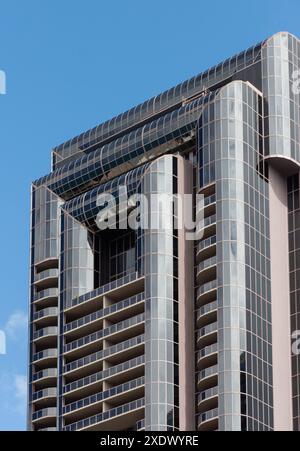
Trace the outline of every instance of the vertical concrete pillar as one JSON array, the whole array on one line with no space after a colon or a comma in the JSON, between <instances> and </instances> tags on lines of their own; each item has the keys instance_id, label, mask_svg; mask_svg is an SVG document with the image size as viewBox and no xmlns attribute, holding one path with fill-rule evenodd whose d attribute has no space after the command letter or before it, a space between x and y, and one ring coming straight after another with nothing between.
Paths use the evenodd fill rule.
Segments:
<instances>
[{"instance_id":1,"label":"vertical concrete pillar","mask_svg":"<svg viewBox=\"0 0 300 451\"><path fill-rule=\"evenodd\" d=\"M270 232L271 254L271 279L272 301L272 324L273 346L273 375L274 397L274 427L275 431L292 431L292 416L291 357L290 304L288 242L288 217L287 194L287 184L286 177L280 174L274 167L270 166L269 170L270 186Z\"/></svg>"},{"instance_id":2,"label":"vertical concrete pillar","mask_svg":"<svg viewBox=\"0 0 300 451\"><path fill-rule=\"evenodd\" d=\"M194 242L186 240L185 229L181 228L178 232L178 257L179 263L178 267L179 291L179 426L181 431L190 431L195 429L195 385L194 381L195 367L194 336L194 293L193 288L194 284L193 275L193 268ZM189 194L193 193L193 169L192 164L180 158L178 161L178 195ZM183 203L183 212L186 211L187 204Z\"/></svg>"}]
</instances>

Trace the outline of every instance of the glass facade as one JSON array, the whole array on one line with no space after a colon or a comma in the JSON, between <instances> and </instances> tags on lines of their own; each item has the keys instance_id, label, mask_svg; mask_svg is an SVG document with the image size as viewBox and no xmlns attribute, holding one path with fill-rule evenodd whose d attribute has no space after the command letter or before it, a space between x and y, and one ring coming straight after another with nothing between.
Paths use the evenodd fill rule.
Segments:
<instances>
[{"instance_id":1,"label":"glass facade","mask_svg":"<svg viewBox=\"0 0 300 451\"><path fill-rule=\"evenodd\" d=\"M267 41L262 50L262 67L263 89L267 101L265 129L266 147L266 155L283 157L294 161L300 165L300 136L299 132L300 114L300 108L299 93L297 93L297 76L299 76L300 64L300 43L298 39L287 33L278 33Z\"/></svg>"},{"instance_id":2,"label":"glass facade","mask_svg":"<svg viewBox=\"0 0 300 451\"><path fill-rule=\"evenodd\" d=\"M299 188L299 174L288 178L288 198L289 220L289 254L290 274L291 318L291 332L293 333L300 330L300 211ZM300 430L300 355L292 355L292 385L293 407L293 427L296 432Z\"/></svg>"},{"instance_id":3,"label":"glass facade","mask_svg":"<svg viewBox=\"0 0 300 451\"><path fill-rule=\"evenodd\" d=\"M274 330L289 337L299 329L299 243L300 103L295 84L300 68L300 42L288 33L278 33L267 40L53 149L51 173L33 182L31 214L31 263L28 430L117 430L176 431L180 430L271 431L285 424L291 430L299 430L299 356L288 350L291 367L278 376L287 394L282 402L275 394L274 373L278 371L274 355ZM287 245L289 287L285 291L288 330L275 327L278 315L274 280L282 276L274 271L276 256L272 251L272 218L277 218L273 195L285 185L287 231L282 238ZM178 226L179 212L172 200L179 194L191 194L196 230L201 233L190 246ZM125 223L124 213L132 214L139 207L134 230ZM100 227L99 218L114 226L108 229ZM183 365L194 369L189 372L181 370ZM270 175L276 168L277 179ZM199 210L204 218L198 220ZM183 208L188 208L184 197Z\"/></svg>"},{"instance_id":4,"label":"glass facade","mask_svg":"<svg viewBox=\"0 0 300 451\"><path fill-rule=\"evenodd\" d=\"M198 155L200 188L204 193L208 186L208 202L216 203L214 221L216 226L209 232L212 236L199 243L200 250L204 248L202 243L211 246L216 243L215 250L216 256L205 260L207 266L216 266L208 275L213 281L216 277L215 293L210 300L214 303L217 298L218 316L218 403L219 429L224 430L272 430L272 358L269 228L268 219L268 181L265 174L258 170L264 150L262 146L262 98L254 88L241 82L234 82L223 89L203 114L199 126L199 144ZM200 262L198 270L203 267ZM210 195L213 190L216 194ZM202 281L208 281L202 277Z\"/></svg>"},{"instance_id":5,"label":"glass facade","mask_svg":"<svg viewBox=\"0 0 300 451\"><path fill-rule=\"evenodd\" d=\"M164 202L160 203L155 202L148 210L142 210L142 215L154 223L152 228L143 231L141 253L144 260L145 280L145 308L146 314L145 337L145 353L146 357L145 368L145 430L166 430L173 431L179 429L179 386L178 348L178 247L176 231L172 227L168 228L162 223L174 225L173 210L166 208ZM172 156L164 156L154 162L144 176L142 182L142 191L149 199L152 194L162 194L171 196L177 193L177 158Z\"/></svg>"}]
</instances>

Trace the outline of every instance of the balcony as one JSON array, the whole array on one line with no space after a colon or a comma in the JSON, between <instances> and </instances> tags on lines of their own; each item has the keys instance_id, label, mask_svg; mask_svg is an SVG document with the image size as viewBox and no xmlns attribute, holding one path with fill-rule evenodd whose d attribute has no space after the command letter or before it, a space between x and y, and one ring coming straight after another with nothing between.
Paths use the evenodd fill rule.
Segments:
<instances>
[{"instance_id":1,"label":"balcony","mask_svg":"<svg viewBox=\"0 0 300 451\"><path fill-rule=\"evenodd\" d=\"M93 374L65 385L64 388L64 396L70 398L75 398L79 399L90 394L95 393L95 389L101 391L104 379L113 384L120 384L129 380L140 377L144 374L144 364L145 360L144 355L138 357Z\"/></svg>"},{"instance_id":2,"label":"balcony","mask_svg":"<svg viewBox=\"0 0 300 451\"><path fill-rule=\"evenodd\" d=\"M215 193L216 185L215 187L215 182L214 182L200 188L199 190L199 194L201 194L207 197L213 195Z\"/></svg>"},{"instance_id":3,"label":"balcony","mask_svg":"<svg viewBox=\"0 0 300 451\"><path fill-rule=\"evenodd\" d=\"M41 289L46 289L48 288L57 286L59 274L59 270L56 268L53 268L46 270L39 273L35 275L35 279L34 284L36 288Z\"/></svg>"},{"instance_id":4,"label":"balcony","mask_svg":"<svg viewBox=\"0 0 300 451\"><path fill-rule=\"evenodd\" d=\"M198 390L201 391L211 388L218 385L218 365L214 365L199 372L197 378L197 382Z\"/></svg>"},{"instance_id":5,"label":"balcony","mask_svg":"<svg viewBox=\"0 0 300 451\"><path fill-rule=\"evenodd\" d=\"M197 225L197 234L204 240L212 236L212 235L216 235L216 216L214 213L213 215L206 217L201 223Z\"/></svg>"},{"instance_id":6,"label":"balcony","mask_svg":"<svg viewBox=\"0 0 300 451\"><path fill-rule=\"evenodd\" d=\"M57 360L58 352L56 348L51 348L53 349L46 349L35 354L34 354L33 358L33 362L35 365L36 369L39 368L39 369L50 368L54 367L57 363Z\"/></svg>"},{"instance_id":7,"label":"balcony","mask_svg":"<svg viewBox=\"0 0 300 451\"><path fill-rule=\"evenodd\" d=\"M91 331L92 327L96 329L102 328L103 320L108 319L114 322L124 320L125 317L137 315L143 311L144 295L145 294L141 293L121 301L117 303L113 304L106 308L98 310L84 317L66 324L64 327L65 336L69 338L77 338L87 330Z\"/></svg>"},{"instance_id":8,"label":"balcony","mask_svg":"<svg viewBox=\"0 0 300 451\"><path fill-rule=\"evenodd\" d=\"M34 341L36 345L42 346L51 347L55 346L57 342L58 331L58 327L54 326L50 326L52 327L46 327L39 330L34 333L33 338Z\"/></svg>"},{"instance_id":9,"label":"balcony","mask_svg":"<svg viewBox=\"0 0 300 451\"><path fill-rule=\"evenodd\" d=\"M210 194L212 195L207 196L204 198L204 202L197 208L197 213L204 210L204 217L207 217L212 215L215 214L216 210L216 195L214 194Z\"/></svg>"},{"instance_id":10,"label":"balcony","mask_svg":"<svg viewBox=\"0 0 300 451\"><path fill-rule=\"evenodd\" d=\"M34 314L33 319L34 323L39 326L44 326L54 325L57 323L58 309L57 307L48 307L50 308L46 308L39 311Z\"/></svg>"},{"instance_id":11,"label":"balcony","mask_svg":"<svg viewBox=\"0 0 300 451\"><path fill-rule=\"evenodd\" d=\"M46 388L33 393L32 397L32 401L36 406L43 407L48 407L55 406L56 404L57 392L57 388L55 387L49 387L51 388Z\"/></svg>"},{"instance_id":12,"label":"balcony","mask_svg":"<svg viewBox=\"0 0 300 451\"><path fill-rule=\"evenodd\" d=\"M32 383L34 383L36 388L49 387L56 385L58 371L57 373L57 368L48 368L33 374L32 379Z\"/></svg>"},{"instance_id":13,"label":"balcony","mask_svg":"<svg viewBox=\"0 0 300 451\"><path fill-rule=\"evenodd\" d=\"M212 302L207 304L201 307L197 310L197 319L196 323L198 328L202 327L217 320L218 305L218 301L214 301Z\"/></svg>"},{"instance_id":14,"label":"balcony","mask_svg":"<svg viewBox=\"0 0 300 451\"><path fill-rule=\"evenodd\" d=\"M99 392L88 397L66 405L63 409L63 414L68 421L73 421L81 416L90 416L96 413L99 413L99 410L104 401L109 403L110 407L115 403L128 403L134 398L138 398L144 396L144 387L145 381L144 377L142 377L111 388L102 392Z\"/></svg>"},{"instance_id":15,"label":"balcony","mask_svg":"<svg viewBox=\"0 0 300 451\"><path fill-rule=\"evenodd\" d=\"M71 362L65 365L63 369L64 375L66 377L82 377L93 371L97 371L102 364L105 358L111 364L117 364L120 359L125 360L131 359L144 352L144 342L145 338L143 334L130 339L94 353L87 356Z\"/></svg>"},{"instance_id":16,"label":"balcony","mask_svg":"<svg viewBox=\"0 0 300 451\"><path fill-rule=\"evenodd\" d=\"M199 351L197 353L197 366L199 370L209 367L213 365L217 364L218 356L218 342L213 344L205 347Z\"/></svg>"},{"instance_id":17,"label":"balcony","mask_svg":"<svg viewBox=\"0 0 300 451\"><path fill-rule=\"evenodd\" d=\"M35 424L39 423L37 424L41 425L46 424L50 426L55 426L56 422L56 414L57 412L56 407L52 407L43 409L37 411L32 414L32 422Z\"/></svg>"},{"instance_id":18,"label":"balcony","mask_svg":"<svg viewBox=\"0 0 300 451\"><path fill-rule=\"evenodd\" d=\"M217 292L217 280L215 279L200 286L197 290L197 302L198 306L202 306L206 304L215 300L216 300Z\"/></svg>"},{"instance_id":19,"label":"balcony","mask_svg":"<svg viewBox=\"0 0 300 451\"><path fill-rule=\"evenodd\" d=\"M202 284L211 281L211 280L216 278L216 270L217 260L216 256L213 256L201 262L197 265L197 282Z\"/></svg>"},{"instance_id":20,"label":"balcony","mask_svg":"<svg viewBox=\"0 0 300 451\"><path fill-rule=\"evenodd\" d=\"M93 312L98 309L105 295L111 298L116 302L120 301L125 298L141 293L144 289L144 277L139 277L137 273L133 273L108 284L104 285L93 291L73 299L71 303L66 307L65 312L68 321L72 321Z\"/></svg>"},{"instance_id":21,"label":"balcony","mask_svg":"<svg viewBox=\"0 0 300 451\"><path fill-rule=\"evenodd\" d=\"M211 410L215 409L218 405L218 388L216 385L215 387L205 390L199 393L197 397L198 403L198 409L199 413L204 413Z\"/></svg>"},{"instance_id":22,"label":"balcony","mask_svg":"<svg viewBox=\"0 0 300 451\"><path fill-rule=\"evenodd\" d=\"M200 329L197 333L197 348L199 349L217 342L218 325L217 321L213 323L205 326Z\"/></svg>"},{"instance_id":23,"label":"balcony","mask_svg":"<svg viewBox=\"0 0 300 451\"><path fill-rule=\"evenodd\" d=\"M57 269L59 263L57 258L48 258L48 259L35 263L35 268L37 272L37 273L41 273L49 269L53 269L51 268Z\"/></svg>"},{"instance_id":24,"label":"balcony","mask_svg":"<svg viewBox=\"0 0 300 451\"><path fill-rule=\"evenodd\" d=\"M144 411L145 399L141 398L130 403L123 405L117 407L104 412L69 425L64 428L65 431L87 430L91 431L94 430L101 431L108 430L112 431L121 430L125 430L133 426L138 421L144 417Z\"/></svg>"},{"instance_id":25,"label":"balcony","mask_svg":"<svg viewBox=\"0 0 300 451\"><path fill-rule=\"evenodd\" d=\"M145 429L145 420L143 419L141 420L139 420L136 424L136 431L144 431Z\"/></svg>"},{"instance_id":26,"label":"balcony","mask_svg":"<svg viewBox=\"0 0 300 451\"><path fill-rule=\"evenodd\" d=\"M214 235L210 237L199 242L196 249L196 255L197 263L210 257L216 254L216 235Z\"/></svg>"},{"instance_id":27,"label":"balcony","mask_svg":"<svg viewBox=\"0 0 300 451\"><path fill-rule=\"evenodd\" d=\"M144 331L144 322L145 318L144 314L141 314L116 324L114 324L107 328L91 334L65 345L64 348L64 355L69 357L78 355L79 356L87 352L99 349L99 341L109 337L109 341L120 341L130 337L132 335L137 335Z\"/></svg>"},{"instance_id":28,"label":"balcony","mask_svg":"<svg viewBox=\"0 0 300 451\"><path fill-rule=\"evenodd\" d=\"M34 297L34 302L37 307L41 306L41 305L45 307L57 306L58 300L58 288L48 288L37 293Z\"/></svg>"},{"instance_id":29,"label":"balcony","mask_svg":"<svg viewBox=\"0 0 300 451\"><path fill-rule=\"evenodd\" d=\"M218 427L218 408L217 408L204 413L203 413L198 416L198 430L201 431L213 431L217 429Z\"/></svg>"}]
</instances>

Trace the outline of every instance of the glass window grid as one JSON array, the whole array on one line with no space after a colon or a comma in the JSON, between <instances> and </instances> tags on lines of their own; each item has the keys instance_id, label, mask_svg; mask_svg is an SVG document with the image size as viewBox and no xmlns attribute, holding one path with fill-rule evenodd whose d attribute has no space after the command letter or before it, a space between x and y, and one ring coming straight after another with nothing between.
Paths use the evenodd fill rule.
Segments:
<instances>
[{"instance_id":1,"label":"glass window grid","mask_svg":"<svg viewBox=\"0 0 300 451\"><path fill-rule=\"evenodd\" d=\"M300 203L299 198L300 194L299 187L299 175L296 175L288 179L288 204L289 236L289 251L290 273L290 289L291 311L291 333L300 329ZM300 355L292 355L292 394L293 398L292 402L293 406L293 431L300 431Z\"/></svg>"},{"instance_id":2,"label":"glass window grid","mask_svg":"<svg viewBox=\"0 0 300 451\"><path fill-rule=\"evenodd\" d=\"M292 159L300 163L300 137L299 133L300 111L299 95L293 92L291 85L294 82L292 77L294 72L300 70L300 45L298 39L287 33L278 33L267 41L266 45L262 48L263 90L266 95L268 103L268 113L266 119L267 126L266 131L266 142L268 146L267 152L271 155L281 155Z\"/></svg>"},{"instance_id":3,"label":"glass window grid","mask_svg":"<svg viewBox=\"0 0 300 451\"><path fill-rule=\"evenodd\" d=\"M265 295L261 296L258 296L256 290L257 286L262 287L260 286L266 287L265 283L262 284L258 278L261 272L258 268L260 267L262 259L264 255L263 246L267 247L267 243L264 244L264 235L265 233L257 237L255 228L250 225L247 231L248 237L251 242L248 246L247 258L249 263L247 267L252 268L255 263L257 270L251 270L250 278L248 282L251 284L255 283L255 289L250 288L247 292L247 311L252 312L247 319L249 326L258 331L258 336L259 338L261 327L261 319L263 315L269 318L270 308L267 304L262 313L260 309L261 302L264 298ZM296 150L299 141L293 128L298 127L298 117L299 115L297 102L292 99L290 101L291 122L292 121L290 134L292 151L297 157ZM288 45L288 55L289 61L292 61L291 65L292 69L299 68L299 58L300 54L298 41L293 36L287 35ZM267 64L269 64L268 71L268 83L272 75L271 71L272 65L269 61L272 56L276 57L282 54L282 41L281 37L286 34L279 34L268 47L268 60ZM251 205L253 197L253 190L251 190L248 196L252 196L252 199L249 198L249 209L247 206L247 214L252 218L258 213L255 211L253 212ZM96 134L95 129L88 132L90 143L95 143L94 141ZM246 173L248 183L251 184L256 182L252 177L251 170L248 171ZM263 347L257 342L256 334L252 334L255 340L251 339L253 349L255 349L259 346ZM241 61L247 62L251 60L250 54L245 52L241 57ZM261 251L256 252L257 248L254 244L253 236L255 236L256 243L261 244ZM268 229L268 222L265 225L264 218L260 218L261 223L263 228ZM33 244L35 239L34 228L35 220L33 218L32 239ZM253 420L253 427L263 426L261 425L263 424ZM254 53L257 51L255 58L260 58L260 49L257 48ZM51 251L51 243L45 247L45 252ZM263 330L265 330L264 324L269 322L268 319L263 319ZM186 87L190 88L189 82L182 85L185 90ZM234 67L234 59L232 59L232 64L229 62L229 67ZM268 343L267 339L259 340L264 342L264 346ZM218 71L222 70L223 65L218 65ZM260 193L260 187L255 187L255 190ZM247 138L251 143L251 133ZM267 354L271 356L271 350L268 349ZM63 145L67 152L68 144ZM49 233L49 229L47 224L46 229L46 233ZM209 76L213 74L213 70L208 72ZM73 145L77 140L75 137L72 141ZM32 246L32 257L34 254L34 246ZM57 159L61 159L61 155L57 154ZM289 138L288 133L284 137L284 139ZM249 161L249 165L251 169L252 161ZM266 266L266 271L268 274L268 263ZM277 132L280 136L280 131L278 127ZM268 284L264 291L268 291ZM266 148L269 144L266 140ZM79 167L78 161L75 166ZM295 278L293 276L292 281L294 282ZM137 106L134 110L139 110ZM84 134L86 140L87 134ZM264 47L267 45L264 42ZM265 198L267 199L267 192ZM267 208L267 202L266 203L266 210ZM226 65L224 62L224 68ZM252 421L252 417L249 421ZM40 232L38 232L38 237Z\"/></svg>"},{"instance_id":4,"label":"glass window grid","mask_svg":"<svg viewBox=\"0 0 300 451\"><path fill-rule=\"evenodd\" d=\"M177 291L178 281L177 268L178 264L177 243L177 234L175 230L142 230L139 238L141 243L141 257L144 261L145 281L145 310L146 314L145 337L145 350L146 364L145 371L146 383L145 430L178 430L179 426L178 405L179 400L178 393L178 314L178 295ZM143 179L141 190L143 194L160 193L177 194L177 158L170 155L161 158L153 162ZM175 221L174 212L169 212L171 221ZM149 212L153 216L158 214L159 209Z\"/></svg>"},{"instance_id":5,"label":"glass window grid","mask_svg":"<svg viewBox=\"0 0 300 451\"><path fill-rule=\"evenodd\" d=\"M268 413L262 419L262 425L266 420L265 429L272 428L272 402L270 391L272 384L272 368L270 362L272 362L270 316L270 268L269 249L268 196L267 177L262 174L255 176L256 170L256 163L260 160L262 137L257 130L262 118L258 108L262 106L257 98L257 94L251 93L252 89L243 87L243 101L234 107L230 99L230 85L226 88L228 99L222 101L216 98L214 108L210 106L205 112L205 118L200 121L198 137L199 147L199 156L200 176L199 180L200 188L214 182L220 178L217 168L219 158L225 159L229 163L231 157L236 163L236 158L241 160L243 170L240 183L230 175L232 171L230 164L222 176L222 181L219 185L221 189L217 191L217 212L220 207L220 201L222 197L222 252L219 244L217 244L217 253L225 265L226 255L230 256L233 236L224 234L230 232L233 222L229 214L234 195L235 185L245 196L243 203L244 214L247 218L245 227L245 248L247 257L245 263L246 274L251 274L247 278L248 288L257 305L264 305L264 309L260 309L259 313L255 310L256 315L252 315L252 322L247 324L244 320L241 324L245 331L242 335L248 330L256 330L254 342L258 348L264 349L263 359L254 357L250 360L255 362L254 373L257 363L259 368L263 367L265 379L258 382L259 390L267 393L265 400L268 407ZM223 124L227 117L229 121L232 114L238 114L241 121L243 134L239 138L243 144L244 154L236 156L234 147L232 157L230 153L231 140L235 137ZM227 289L225 280L223 280L223 288L218 290L218 299ZM217 237L221 226L217 220ZM252 372L252 367L246 365L245 370ZM247 309L252 309L248 304L244 314L248 315ZM251 342L252 333L246 335ZM242 339L243 349L247 343ZM235 172L236 176L240 176L240 172ZM256 403L261 401L256 397ZM221 410L219 414L227 413ZM225 417L225 424L229 424ZM227 147L228 153L224 153ZM239 211L239 205L235 210ZM204 178L204 174L209 177ZM222 313L226 313L225 308Z\"/></svg>"},{"instance_id":6,"label":"glass window grid","mask_svg":"<svg viewBox=\"0 0 300 451\"><path fill-rule=\"evenodd\" d=\"M61 165L64 159L71 157L91 146L96 144L99 145L108 138L113 139L114 135L123 131L132 126L134 126L141 121L146 120L154 114L160 113L164 109L170 108L181 103L183 98L192 97L196 95L204 89L209 88L220 81L224 80L237 71L241 70L260 59L261 46L265 43L260 43L236 55L202 73L141 104L104 123L99 125L93 129L89 130L54 148L53 152Z\"/></svg>"},{"instance_id":7,"label":"glass window grid","mask_svg":"<svg viewBox=\"0 0 300 451\"><path fill-rule=\"evenodd\" d=\"M109 277L111 281L115 280L130 274L135 271L136 264L135 253L136 255L135 244L135 232L130 231L119 237L114 239L110 242L109 249L109 264L110 272Z\"/></svg>"},{"instance_id":8,"label":"glass window grid","mask_svg":"<svg viewBox=\"0 0 300 451\"><path fill-rule=\"evenodd\" d=\"M47 185L49 189L64 199L69 199L76 196L82 192L86 191L87 184L92 180L98 181L100 184L103 176L109 177L110 170L135 157L147 153L161 145L185 135L195 129L196 123L203 107L215 94L211 93L207 96L203 96L180 108L176 112L170 113L146 125L140 130L135 131L128 135L116 141L98 149L92 153L84 156L79 160L72 162L48 175L34 182L34 186Z\"/></svg>"}]
</instances>

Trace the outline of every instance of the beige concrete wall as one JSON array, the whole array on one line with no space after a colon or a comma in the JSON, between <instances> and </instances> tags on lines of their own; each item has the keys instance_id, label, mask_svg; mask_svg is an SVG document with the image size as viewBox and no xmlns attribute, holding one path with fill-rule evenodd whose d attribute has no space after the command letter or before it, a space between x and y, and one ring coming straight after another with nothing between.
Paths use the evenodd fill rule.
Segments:
<instances>
[{"instance_id":1,"label":"beige concrete wall","mask_svg":"<svg viewBox=\"0 0 300 451\"><path fill-rule=\"evenodd\" d=\"M195 430L195 362L194 339L194 316L193 265L194 267L193 251L194 241L186 241L184 230L178 230L179 282L179 381L179 423L181 431L190 431ZM193 187L193 171L191 163L178 158L178 193L192 193Z\"/></svg>"},{"instance_id":2,"label":"beige concrete wall","mask_svg":"<svg viewBox=\"0 0 300 451\"><path fill-rule=\"evenodd\" d=\"M290 319L290 303L288 241L288 217L287 194L287 183L286 176L282 175L274 166L270 165L269 171L270 181L270 228L271 250L271 281L272 303L272 323L273 345L273 373L274 395L274 429L277 431L292 431L292 409L291 366Z\"/></svg>"}]
</instances>

